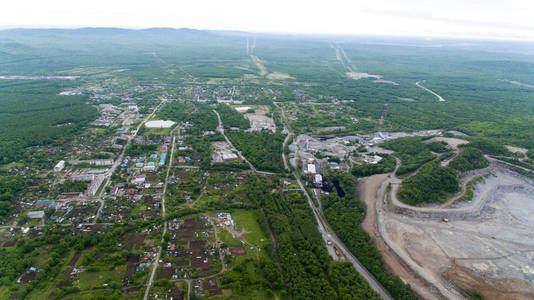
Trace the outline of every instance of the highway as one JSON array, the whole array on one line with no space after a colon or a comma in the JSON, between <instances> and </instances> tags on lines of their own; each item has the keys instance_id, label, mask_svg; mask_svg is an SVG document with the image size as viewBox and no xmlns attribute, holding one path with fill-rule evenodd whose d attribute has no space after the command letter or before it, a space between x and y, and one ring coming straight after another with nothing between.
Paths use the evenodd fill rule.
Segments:
<instances>
[{"instance_id":1,"label":"highway","mask_svg":"<svg viewBox=\"0 0 534 300\"><path fill-rule=\"evenodd\" d=\"M329 241L346 257L356 270L368 283L373 290L386 300L392 300L393 298L390 294L381 284L357 259L348 249L329 226L322 214L321 210L316 207L296 171L292 172L300 188L306 197L309 205L313 212L318 224L318 229L322 236L322 237L326 244L327 248L331 247L328 243ZM282 153L284 161L284 165L289 169L283 149L284 149L288 139L292 133L288 131L287 127L285 125L284 128L289 133L284 142L284 148L282 149ZM313 193L318 203L321 203L317 193ZM285 121L283 109L279 107L281 109L284 123Z\"/></svg>"}]
</instances>

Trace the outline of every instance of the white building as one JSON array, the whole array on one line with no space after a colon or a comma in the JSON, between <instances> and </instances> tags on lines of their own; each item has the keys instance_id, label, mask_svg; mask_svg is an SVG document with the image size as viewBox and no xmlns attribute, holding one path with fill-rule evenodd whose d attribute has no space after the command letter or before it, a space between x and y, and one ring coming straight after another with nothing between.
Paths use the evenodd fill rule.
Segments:
<instances>
[{"instance_id":1,"label":"white building","mask_svg":"<svg viewBox=\"0 0 534 300\"><path fill-rule=\"evenodd\" d=\"M322 185L322 175L320 174L315 174L314 180L314 184L318 186Z\"/></svg>"},{"instance_id":2,"label":"white building","mask_svg":"<svg viewBox=\"0 0 534 300\"><path fill-rule=\"evenodd\" d=\"M91 183L88 189L88 191L87 193L89 197L91 197L95 196L98 190L105 178L105 176L103 175L98 175Z\"/></svg>"},{"instance_id":3,"label":"white building","mask_svg":"<svg viewBox=\"0 0 534 300\"><path fill-rule=\"evenodd\" d=\"M62 160L60 161L56 164L54 168L54 172L59 172L63 170L65 166L65 162L66 161Z\"/></svg>"},{"instance_id":4,"label":"white building","mask_svg":"<svg viewBox=\"0 0 534 300\"><path fill-rule=\"evenodd\" d=\"M143 184L145 182L146 176L145 174L142 174L135 177L135 178L132 182L132 183L137 184Z\"/></svg>"},{"instance_id":5,"label":"white building","mask_svg":"<svg viewBox=\"0 0 534 300\"><path fill-rule=\"evenodd\" d=\"M316 172L316 168L315 164L308 164L307 167L307 173L311 174L315 174Z\"/></svg>"},{"instance_id":6,"label":"white building","mask_svg":"<svg viewBox=\"0 0 534 300\"><path fill-rule=\"evenodd\" d=\"M40 210L42 211L31 211L27 213L27 216L30 218L43 218L44 216L44 211Z\"/></svg>"}]
</instances>

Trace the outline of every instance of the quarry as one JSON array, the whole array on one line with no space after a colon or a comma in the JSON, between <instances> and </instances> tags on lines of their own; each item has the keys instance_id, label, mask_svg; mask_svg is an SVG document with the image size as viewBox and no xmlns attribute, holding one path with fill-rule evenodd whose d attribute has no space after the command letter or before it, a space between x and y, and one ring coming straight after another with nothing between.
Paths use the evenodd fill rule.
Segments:
<instances>
[{"instance_id":1,"label":"quarry","mask_svg":"<svg viewBox=\"0 0 534 300\"><path fill-rule=\"evenodd\" d=\"M471 290L484 291L484 295L494 299L532 299L534 293L534 181L511 170L507 164L495 159L490 159L491 163L487 168L471 171L463 175L464 179L479 176L483 178L474 185L473 199L465 201L448 201L447 205L410 206L399 201L396 196L398 189L402 182L394 173L371 176L360 180L360 195L369 208L363 226L376 240L376 244L384 254L384 259L390 268L408 282L417 293L427 299L465 299L464 291ZM457 149L458 140L437 138L449 142L452 149Z\"/></svg>"}]
</instances>

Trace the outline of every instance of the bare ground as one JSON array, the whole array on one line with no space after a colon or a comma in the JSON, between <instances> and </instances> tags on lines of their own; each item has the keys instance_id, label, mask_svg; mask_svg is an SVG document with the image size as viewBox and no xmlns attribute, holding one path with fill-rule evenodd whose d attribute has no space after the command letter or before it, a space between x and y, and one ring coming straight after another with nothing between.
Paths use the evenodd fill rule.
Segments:
<instances>
[{"instance_id":1,"label":"bare ground","mask_svg":"<svg viewBox=\"0 0 534 300\"><path fill-rule=\"evenodd\" d=\"M444 298L436 294L432 286L414 273L386 244L379 234L377 234L376 219L376 200L383 198L378 195L381 186L387 178L389 174L378 174L358 180L358 189L360 198L366 205L366 215L362 224L363 229L373 238L375 244L382 254L382 258L387 268L393 273L401 278L405 283L409 283L419 296L426 299L439 299Z\"/></svg>"}]
</instances>

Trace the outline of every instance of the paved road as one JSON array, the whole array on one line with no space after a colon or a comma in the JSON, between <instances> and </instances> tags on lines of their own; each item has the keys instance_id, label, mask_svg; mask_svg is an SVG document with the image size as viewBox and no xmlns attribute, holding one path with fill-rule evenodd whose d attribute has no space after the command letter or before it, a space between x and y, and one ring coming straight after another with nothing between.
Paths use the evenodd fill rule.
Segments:
<instances>
[{"instance_id":1,"label":"paved road","mask_svg":"<svg viewBox=\"0 0 534 300\"><path fill-rule=\"evenodd\" d=\"M317 221L319 230L327 246L329 241L345 256L358 272L368 283L372 289L376 292L384 299L388 300L393 299L389 293L376 279L352 254L324 220L321 213L314 204L311 198L305 189L300 179L295 172L293 173L298 183L305 195Z\"/></svg>"},{"instance_id":2,"label":"paved road","mask_svg":"<svg viewBox=\"0 0 534 300\"><path fill-rule=\"evenodd\" d=\"M432 94L437 97L440 102L445 102L446 100L441 96L435 92L421 85L420 83L426 81L424 80L416 82L416 85L426 91Z\"/></svg>"},{"instance_id":3,"label":"paved road","mask_svg":"<svg viewBox=\"0 0 534 300\"><path fill-rule=\"evenodd\" d=\"M238 156L246 162L249 166L251 170L255 173L257 172L256 168L242 155L241 151L238 150L231 142L227 137L225 134L225 133L221 118L219 114L216 110L213 110L213 112L217 115L219 126L218 124L217 131L218 131L222 134L228 144L234 149L235 149L238 154ZM267 173L265 172L260 172L263 173Z\"/></svg>"},{"instance_id":4,"label":"paved road","mask_svg":"<svg viewBox=\"0 0 534 300\"><path fill-rule=\"evenodd\" d=\"M166 210L165 203L166 191L170 170L172 166L175 144L176 137L174 135L173 137L171 151L164 185L163 189L162 200L161 205L162 203L162 215L164 222L163 227L163 231L161 241L162 244L167 230ZM150 288L153 283L154 278L159 264L160 256L161 258L162 247L160 246L156 257L154 266L151 273L149 281L148 281L144 296L144 300L148 299Z\"/></svg>"},{"instance_id":5,"label":"paved road","mask_svg":"<svg viewBox=\"0 0 534 300\"><path fill-rule=\"evenodd\" d=\"M117 167L121 164L127 147L133 139L137 136L138 132L145 122L149 120L162 105L167 102L165 98L159 105L155 107L151 114L146 117L137 127L134 133L131 135L129 137L126 144L125 144L121 153L105 176L105 180L97 197L97 201L99 201L100 205L96 215L93 221L88 224L94 225L99 217L104 206L104 201L102 200L102 196L105 191L106 187L109 185L111 176L115 171Z\"/></svg>"},{"instance_id":6,"label":"paved road","mask_svg":"<svg viewBox=\"0 0 534 300\"><path fill-rule=\"evenodd\" d=\"M329 241L346 257L356 270L368 283L372 289L380 295L383 299L392 300L393 298L389 293L376 279L357 259L346 247L329 226L322 214L321 210L316 207L297 173L293 171L293 174L300 188L306 197L309 205L313 212L318 224L318 229L329 250L333 247L327 244ZM317 193L314 193L315 198L317 199L317 203L321 203ZM288 169L285 155L283 155L284 164ZM288 131L288 138L292 133ZM284 130L288 130L285 126Z\"/></svg>"}]
</instances>

